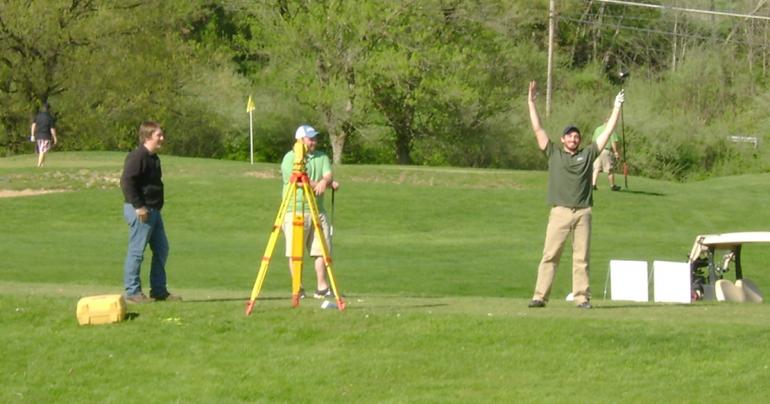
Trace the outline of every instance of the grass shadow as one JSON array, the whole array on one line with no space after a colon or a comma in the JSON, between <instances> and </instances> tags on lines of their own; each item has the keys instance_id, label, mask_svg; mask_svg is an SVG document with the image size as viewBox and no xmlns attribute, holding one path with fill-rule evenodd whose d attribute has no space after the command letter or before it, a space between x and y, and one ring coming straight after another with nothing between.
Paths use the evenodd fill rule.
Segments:
<instances>
[{"instance_id":1,"label":"grass shadow","mask_svg":"<svg viewBox=\"0 0 770 404\"><path fill-rule=\"evenodd\" d=\"M418 309L425 308L446 307L451 305L448 303L430 303L394 305L384 304L365 304L357 303L353 306L346 306L346 310L351 309L355 309L380 308L403 309Z\"/></svg>"},{"instance_id":2,"label":"grass shadow","mask_svg":"<svg viewBox=\"0 0 770 404\"><path fill-rule=\"evenodd\" d=\"M239 298L217 298L195 299L186 299L181 302L183 303L207 303L224 302L239 301L248 302L250 297L241 297ZM289 300L292 298L289 296L287 297L258 297L256 300L258 301L285 300Z\"/></svg>"},{"instance_id":3,"label":"grass shadow","mask_svg":"<svg viewBox=\"0 0 770 404\"><path fill-rule=\"evenodd\" d=\"M649 196L665 196L667 195L659 192L640 191L625 189L623 189L619 192L625 193L642 195Z\"/></svg>"},{"instance_id":4,"label":"grass shadow","mask_svg":"<svg viewBox=\"0 0 770 404\"><path fill-rule=\"evenodd\" d=\"M401 306L400 307L415 309L422 308L426 308L441 307L450 306L450 304L448 303L435 303L431 304L413 304L409 305Z\"/></svg>"},{"instance_id":5,"label":"grass shadow","mask_svg":"<svg viewBox=\"0 0 770 404\"><path fill-rule=\"evenodd\" d=\"M601 310L608 309L618 309L641 308L649 308L672 307L696 307L692 304L680 303L669 303L665 304L649 303L648 304L642 303L627 303L629 304L607 305L594 305L593 309L597 309Z\"/></svg>"}]
</instances>

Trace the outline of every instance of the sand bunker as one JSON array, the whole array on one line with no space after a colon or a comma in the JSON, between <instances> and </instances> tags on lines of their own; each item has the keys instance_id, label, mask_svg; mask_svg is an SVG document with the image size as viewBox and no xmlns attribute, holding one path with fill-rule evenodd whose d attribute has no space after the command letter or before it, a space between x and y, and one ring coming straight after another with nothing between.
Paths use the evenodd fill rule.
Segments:
<instances>
[{"instance_id":1,"label":"sand bunker","mask_svg":"<svg viewBox=\"0 0 770 404\"><path fill-rule=\"evenodd\" d=\"M6 190L0 189L0 198L7 198L18 197L31 196L62 192L66 192L66 190L56 190L44 189L34 190L30 189L20 190Z\"/></svg>"}]
</instances>

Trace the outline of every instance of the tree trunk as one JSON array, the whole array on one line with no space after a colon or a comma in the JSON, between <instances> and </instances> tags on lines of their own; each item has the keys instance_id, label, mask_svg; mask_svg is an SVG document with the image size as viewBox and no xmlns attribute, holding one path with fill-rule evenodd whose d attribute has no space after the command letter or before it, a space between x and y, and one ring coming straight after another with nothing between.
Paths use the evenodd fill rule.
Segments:
<instances>
[{"instance_id":1,"label":"tree trunk","mask_svg":"<svg viewBox=\"0 0 770 404\"><path fill-rule=\"evenodd\" d=\"M748 25L746 29L748 42L747 59L749 75L753 78L755 58L754 53L754 21L749 21ZM750 92L752 94L754 94L754 80L749 80Z\"/></svg>"},{"instance_id":2,"label":"tree trunk","mask_svg":"<svg viewBox=\"0 0 770 404\"><path fill-rule=\"evenodd\" d=\"M599 43L598 45L599 38L601 35L601 27L604 13L605 9L605 5L603 2L600 6L600 8L593 31L592 46L592 60L597 61Z\"/></svg>"},{"instance_id":3,"label":"tree trunk","mask_svg":"<svg viewBox=\"0 0 770 404\"><path fill-rule=\"evenodd\" d=\"M580 40L583 34L582 32L583 24L580 24L576 29L575 39L572 47L570 53L570 61L573 65L576 61L575 60L577 52L577 48L580 42ZM586 21L593 5L593 0L589 0L586 4L585 8L581 15L580 20L582 21Z\"/></svg>"},{"instance_id":4,"label":"tree trunk","mask_svg":"<svg viewBox=\"0 0 770 404\"><path fill-rule=\"evenodd\" d=\"M347 135L347 134L343 132L332 136L330 135L331 140L332 152L332 160L333 164L338 165L342 164L343 151Z\"/></svg>"},{"instance_id":5,"label":"tree trunk","mask_svg":"<svg viewBox=\"0 0 770 404\"><path fill-rule=\"evenodd\" d=\"M765 39L762 43L762 76L767 78L767 26L770 25L766 19L765 21ZM767 16L770 17L770 4L767 7Z\"/></svg>"},{"instance_id":6,"label":"tree trunk","mask_svg":"<svg viewBox=\"0 0 770 404\"><path fill-rule=\"evenodd\" d=\"M672 35L673 42L672 57L672 61L671 70L675 72L677 67L677 54L678 36L677 38L678 30L678 19L679 13L675 11L675 18L673 30L673 37Z\"/></svg>"},{"instance_id":7,"label":"tree trunk","mask_svg":"<svg viewBox=\"0 0 770 404\"><path fill-rule=\"evenodd\" d=\"M396 155L398 164L405 165L409 165L413 163L411 156L411 152L413 137L412 129L408 127L403 127L401 128L394 128L396 131Z\"/></svg>"}]
</instances>

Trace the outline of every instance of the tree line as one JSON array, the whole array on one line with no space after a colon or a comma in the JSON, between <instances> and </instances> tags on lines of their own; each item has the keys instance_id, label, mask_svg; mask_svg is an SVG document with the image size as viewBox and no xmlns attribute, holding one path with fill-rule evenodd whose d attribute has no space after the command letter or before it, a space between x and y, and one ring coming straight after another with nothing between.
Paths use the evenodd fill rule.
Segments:
<instances>
[{"instance_id":1,"label":"tree line","mask_svg":"<svg viewBox=\"0 0 770 404\"><path fill-rule=\"evenodd\" d=\"M49 101L58 120L62 150L126 150L136 145L135 130L142 119L160 120L168 132L167 152L180 155L247 160L249 147L246 99L250 94L255 99L254 124L256 160L276 162L291 145L293 129L304 122L316 126L336 163L416 164L529 169L542 169L545 163L534 145L525 106L526 84L533 79L545 82L548 14L548 0L406 0L402 1L284 0L9 0L0 5L0 154L29 153L28 137L30 118L43 101ZM638 8L589 0L557 0L553 112L543 123L553 137L569 122L589 133L603 121L620 86L628 92L623 129L628 145L629 163L634 174L678 180L751 171L768 171L768 158L762 146L767 120L768 21L705 16L673 11ZM743 0L738 2L715 1L714 7L737 7L754 15L768 15L768 2ZM759 137L759 148L730 142L730 134ZM618 79L620 70L632 72L628 81Z\"/></svg>"}]
</instances>

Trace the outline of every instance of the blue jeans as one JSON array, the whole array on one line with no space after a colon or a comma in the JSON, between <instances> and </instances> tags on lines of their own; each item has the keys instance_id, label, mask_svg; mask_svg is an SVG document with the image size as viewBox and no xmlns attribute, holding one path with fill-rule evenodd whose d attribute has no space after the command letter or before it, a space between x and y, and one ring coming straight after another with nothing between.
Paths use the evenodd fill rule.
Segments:
<instances>
[{"instance_id":1,"label":"blue jeans","mask_svg":"<svg viewBox=\"0 0 770 404\"><path fill-rule=\"evenodd\" d=\"M142 223L139 219L134 208L131 204L127 203L124 206L124 217L129 227L128 235L129 237L127 253L124 266L124 277L125 295L130 296L142 293L140 274L140 268L144 258L145 247L149 244L153 254L150 272L150 297L165 297L169 294L166 284L165 264L168 256L169 247L160 211L150 208L148 222Z\"/></svg>"}]
</instances>

